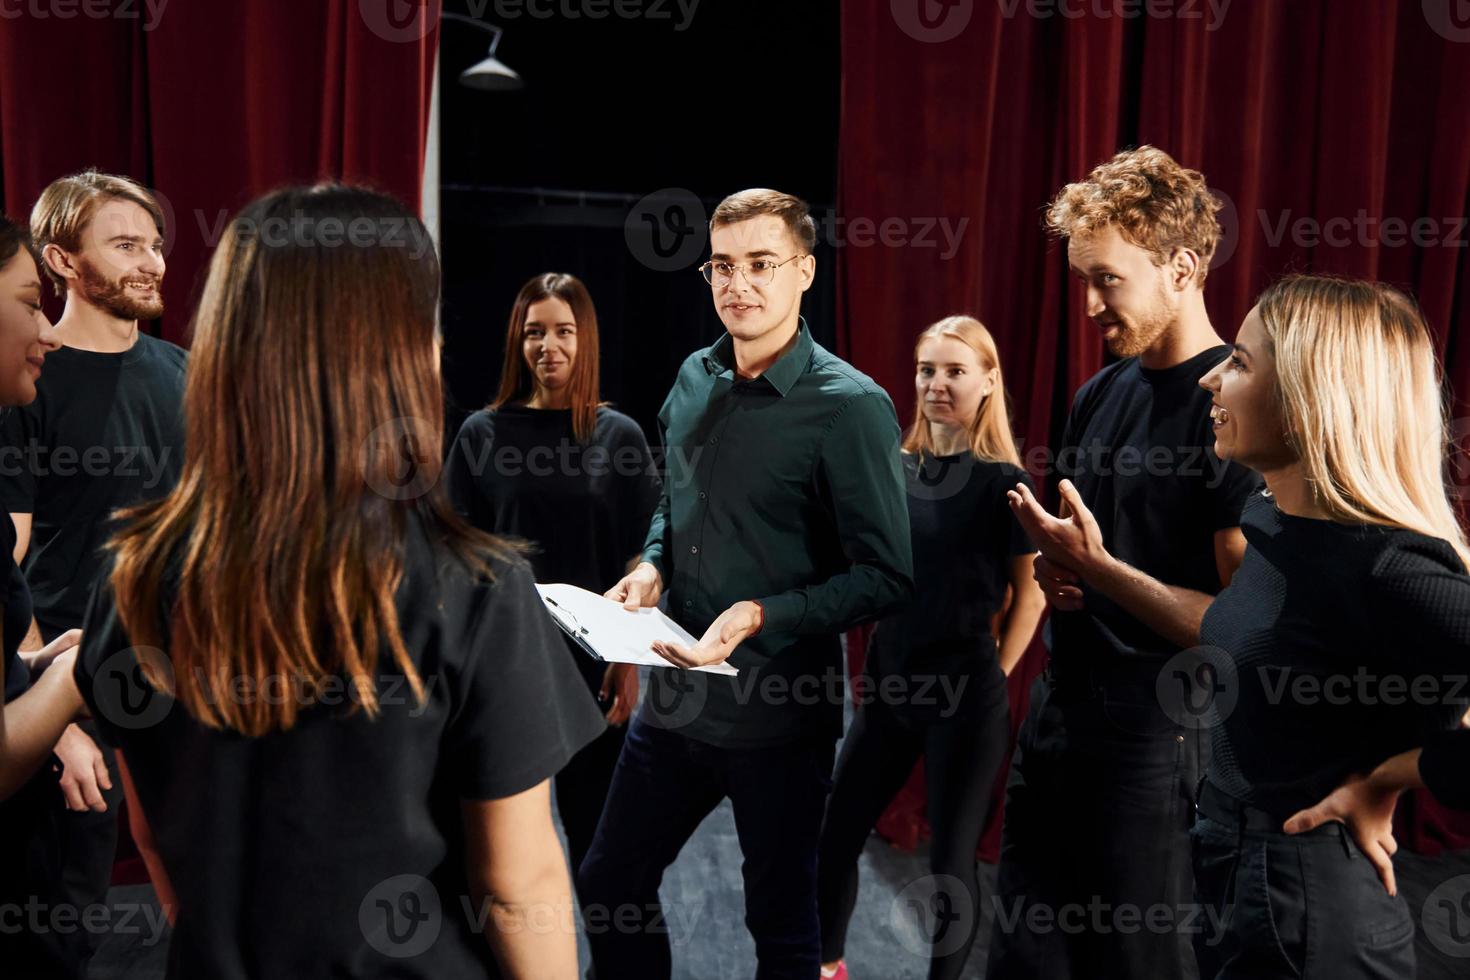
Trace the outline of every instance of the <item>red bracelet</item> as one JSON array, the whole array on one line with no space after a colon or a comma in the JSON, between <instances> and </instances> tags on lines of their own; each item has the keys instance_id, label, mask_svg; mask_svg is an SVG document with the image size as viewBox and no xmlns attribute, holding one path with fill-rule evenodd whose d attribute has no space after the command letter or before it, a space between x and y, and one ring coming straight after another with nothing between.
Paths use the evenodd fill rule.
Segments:
<instances>
[{"instance_id":1,"label":"red bracelet","mask_svg":"<svg viewBox=\"0 0 1470 980\"><path fill-rule=\"evenodd\" d=\"M759 635L763 629L765 616L763 604L756 600L750 600L755 604L760 612L760 620L755 629L749 636L752 637Z\"/></svg>"}]
</instances>

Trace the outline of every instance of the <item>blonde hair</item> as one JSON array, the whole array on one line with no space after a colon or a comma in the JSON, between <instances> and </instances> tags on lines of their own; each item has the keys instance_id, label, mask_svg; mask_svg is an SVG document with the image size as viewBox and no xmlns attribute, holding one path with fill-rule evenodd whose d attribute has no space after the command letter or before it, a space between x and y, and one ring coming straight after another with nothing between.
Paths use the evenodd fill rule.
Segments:
<instances>
[{"instance_id":1,"label":"blonde hair","mask_svg":"<svg viewBox=\"0 0 1470 980\"><path fill-rule=\"evenodd\" d=\"M1115 226L1125 239L1149 252L1155 265L1162 266L1178 248L1188 248L1200 258L1197 285L1203 287L1222 232L1217 216L1224 204L1210 192L1202 173L1181 166L1165 151L1146 145L1120 153L1094 169L1085 180L1066 185L1049 206L1045 221L1048 230L1059 238L1068 238Z\"/></svg>"},{"instance_id":2,"label":"blonde hair","mask_svg":"<svg viewBox=\"0 0 1470 980\"><path fill-rule=\"evenodd\" d=\"M983 370L996 370L996 382L990 394L983 400L969 427L968 440L972 452L981 459L1008 462L1019 467L1021 462L1009 421L1008 399L997 349L992 335L982 323L973 317L960 315L948 317L933 324L921 333L915 344L914 357L917 364L920 349L926 341L943 337L957 339L977 352ZM905 452L935 454L929 426L921 406L916 403L914 421L906 434L902 447Z\"/></svg>"},{"instance_id":3,"label":"blonde hair","mask_svg":"<svg viewBox=\"0 0 1470 980\"><path fill-rule=\"evenodd\" d=\"M817 235L816 226L805 201L797 197L774 190L757 188L737 192L724 199L714 210L710 223L711 230L722 225L733 224L768 214L777 216L785 223L793 239L806 254L810 254L815 247Z\"/></svg>"},{"instance_id":4,"label":"blonde hair","mask_svg":"<svg viewBox=\"0 0 1470 980\"><path fill-rule=\"evenodd\" d=\"M1273 350L1288 443L1298 456L1317 501L1335 521L1405 528L1449 542L1470 568L1470 548L1447 492L1443 467L1450 444L1445 401L1430 331L1416 303L1395 288L1379 283L1309 275L1293 275L1267 288L1258 302L1259 315Z\"/></svg>"},{"instance_id":5,"label":"blonde hair","mask_svg":"<svg viewBox=\"0 0 1470 980\"><path fill-rule=\"evenodd\" d=\"M38 254L53 243L68 253L81 252L83 235L99 207L112 200L126 200L138 205L148 212L161 236L166 232L163 212L155 197L149 190L130 178L89 170L55 180L43 191L31 213L31 234ZM65 295L66 281L43 262L42 267L59 295Z\"/></svg>"}]
</instances>

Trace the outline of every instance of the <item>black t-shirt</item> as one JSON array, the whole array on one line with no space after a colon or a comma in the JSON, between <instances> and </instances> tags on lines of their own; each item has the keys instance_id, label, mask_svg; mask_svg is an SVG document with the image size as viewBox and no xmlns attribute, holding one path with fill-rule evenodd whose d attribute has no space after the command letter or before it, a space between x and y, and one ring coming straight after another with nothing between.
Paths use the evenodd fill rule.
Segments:
<instances>
[{"instance_id":1,"label":"black t-shirt","mask_svg":"<svg viewBox=\"0 0 1470 980\"><path fill-rule=\"evenodd\" d=\"M1012 558L1036 551L1007 503L1006 492L1020 482L1031 484L1024 471L1010 463L980 460L971 452L939 457L903 454L915 579L915 599L904 609L881 620L874 630L866 670L875 685L869 695L896 709L918 715L959 714L990 703L1006 686L990 624L1004 603ZM905 684L890 683L896 697L884 694L883 680L889 677L904 677Z\"/></svg>"},{"instance_id":2,"label":"black t-shirt","mask_svg":"<svg viewBox=\"0 0 1470 980\"><path fill-rule=\"evenodd\" d=\"M1248 543L1242 566L1204 615L1201 643L1224 652L1214 702L1221 721L1213 727L1213 756L1208 778L1223 791L1283 818L1322 799L1352 773L1369 770L1388 757L1424 744L1429 735L1452 727L1465 710L1470 693L1470 576L1448 542L1409 531L1373 526L1355 526L1282 514L1269 497L1256 493L1247 504L1241 525Z\"/></svg>"},{"instance_id":3,"label":"black t-shirt","mask_svg":"<svg viewBox=\"0 0 1470 980\"><path fill-rule=\"evenodd\" d=\"M509 405L475 413L465 421L451 450L447 468L448 489L458 511L472 524L488 532L525 539L536 546L530 558L538 583L567 583L601 594L618 582L640 551L662 487L643 432L631 418L605 406L598 409L592 438L584 446L575 439L571 410L542 410ZM574 658L594 691L600 683L605 666L578 650Z\"/></svg>"},{"instance_id":4,"label":"black t-shirt","mask_svg":"<svg viewBox=\"0 0 1470 980\"><path fill-rule=\"evenodd\" d=\"M1237 464L1222 462L1215 454L1209 410L1212 397L1197 382L1231 352L1220 345L1166 370L1145 369L1135 357L1108 366L1082 386L1075 398L1056 463L1058 478L1070 478L1097 520L1106 547L1113 556L1166 584L1215 595L1221 588L1214 548L1215 532L1238 526L1247 496L1260 485L1260 476ZM1049 625L1051 657L1058 665L1095 664L1108 656L1163 655L1179 649L1102 595L1085 590L1085 610L1053 613Z\"/></svg>"},{"instance_id":5,"label":"black t-shirt","mask_svg":"<svg viewBox=\"0 0 1470 980\"><path fill-rule=\"evenodd\" d=\"M16 538L14 525L7 514L0 514L0 588L3 599L3 627L4 699L7 703L24 692L29 684L29 670L16 652L29 627L32 611L31 597L25 580L14 561L13 554Z\"/></svg>"},{"instance_id":6,"label":"black t-shirt","mask_svg":"<svg viewBox=\"0 0 1470 980\"><path fill-rule=\"evenodd\" d=\"M404 575L396 603L404 643L427 690L427 703L419 705L385 645L378 662L379 717L345 713L351 698L338 686L333 704L308 707L292 730L255 738L205 728L171 699L146 686L104 580L88 606L76 680L104 738L122 750L179 903L168 968L169 978L393 977L451 980L497 976L489 948L475 927L466 881L460 801L500 799L521 792L550 777L606 726L586 695L523 562L497 565L494 583L469 570L415 520L405 542Z\"/></svg>"},{"instance_id":7,"label":"black t-shirt","mask_svg":"<svg viewBox=\"0 0 1470 980\"><path fill-rule=\"evenodd\" d=\"M186 353L174 345L142 333L125 353L98 353L64 346L49 354L32 404L10 410L0 424L0 510L33 515L24 569L33 594L36 620L46 640L79 625L103 558L99 552L112 530L109 516L114 509L165 495L176 484L181 467L184 442L182 407Z\"/></svg>"}]
</instances>

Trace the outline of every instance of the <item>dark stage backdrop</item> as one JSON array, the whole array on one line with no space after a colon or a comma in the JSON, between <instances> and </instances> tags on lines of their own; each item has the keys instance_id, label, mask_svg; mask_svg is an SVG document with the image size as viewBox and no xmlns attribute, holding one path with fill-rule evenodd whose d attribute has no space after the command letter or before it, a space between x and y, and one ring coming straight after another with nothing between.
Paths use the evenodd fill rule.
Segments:
<instances>
[{"instance_id":1,"label":"dark stage backdrop","mask_svg":"<svg viewBox=\"0 0 1470 980\"><path fill-rule=\"evenodd\" d=\"M838 211L890 229L889 243L842 250L838 269L839 351L888 388L906 419L912 410L912 340L924 325L953 312L975 313L996 336L1025 452L1055 444L1073 391L1104 364L1099 332L1084 316L1081 289L1069 278L1064 249L1048 243L1041 226L1042 209L1056 190L1124 147L1150 142L1202 172L1226 203L1226 236L1205 293L1218 332L1231 339L1258 291L1287 271L1323 271L1386 280L1417 295L1435 332L1456 395L1454 417L1470 418L1470 289L1465 218L1470 179L1470 27L1462 5L1444 0L1265 0L1136 4L1096 0L850 0L842 11L843 85ZM952 255L902 239L944 222L965 230ZM1011 680L1016 722L1043 658L1039 643ZM885 821L889 835L913 837L918 814L912 796ZM1411 837L1432 849L1437 834L1470 844L1436 817L1418 824ZM1456 461L1450 473L1460 491L1470 490L1467 469ZM1000 825L993 820L984 853L993 858Z\"/></svg>"},{"instance_id":2,"label":"dark stage backdrop","mask_svg":"<svg viewBox=\"0 0 1470 980\"><path fill-rule=\"evenodd\" d=\"M437 30L438 0L411 6L388 0L251 0L247 4L185 0L153 6L140 2L41 6L45 16L0 17L0 185L7 214L24 221L39 192L54 178L90 167L130 175L157 191L170 223L161 336L182 344L206 263L230 215L260 193L283 184L333 178L371 184L418 208ZM84 6L108 15L87 17Z\"/></svg>"},{"instance_id":3,"label":"dark stage backdrop","mask_svg":"<svg viewBox=\"0 0 1470 980\"><path fill-rule=\"evenodd\" d=\"M839 15L837 0L625 4L629 16L514 16L478 0L447 0L446 10L494 21L505 29L497 55L526 80L523 91L489 94L459 85L459 72L485 55L486 35L458 22L444 23L441 65L445 370L453 426L497 391L508 315L517 290L530 276L549 271L572 272L585 280L600 316L602 395L642 424L651 442L657 440L656 414L684 357L724 332L696 267L708 258L707 215L724 196L746 187L769 186L805 197L830 228L837 174ZM804 312L818 342L835 347L835 244L829 238L817 249L818 277L804 301ZM759 36L758 52L746 41Z\"/></svg>"}]
</instances>

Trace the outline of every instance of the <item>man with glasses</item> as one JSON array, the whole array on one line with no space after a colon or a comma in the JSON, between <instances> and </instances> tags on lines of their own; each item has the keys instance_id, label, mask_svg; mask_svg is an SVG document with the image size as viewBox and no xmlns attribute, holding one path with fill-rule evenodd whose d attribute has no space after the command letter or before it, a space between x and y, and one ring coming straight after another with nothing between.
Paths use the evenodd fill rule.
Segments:
<instances>
[{"instance_id":1,"label":"man with glasses","mask_svg":"<svg viewBox=\"0 0 1470 980\"><path fill-rule=\"evenodd\" d=\"M722 201L711 219L712 259L702 268L727 335L686 359L658 416L666 450L690 461L686 479L667 479L638 566L606 594L630 609L653 606L666 594L668 613L700 640L692 647L656 646L672 666L653 668L645 701L632 722L593 844L579 871L584 914L598 980L669 978L670 948L657 890L665 870L707 814L729 797L742 853L747 926L755 939L760 979L817 977L820 956L816 896L816 849L842 715L841 631L893 611L912 595L912 562L896 413L880 386L815 343L799 313L800 298L813 282L816 228L803 201L771 190L747 190ZM738 670L737 677L692 670L728 662Z\"/></svg>"}]
</instances>

